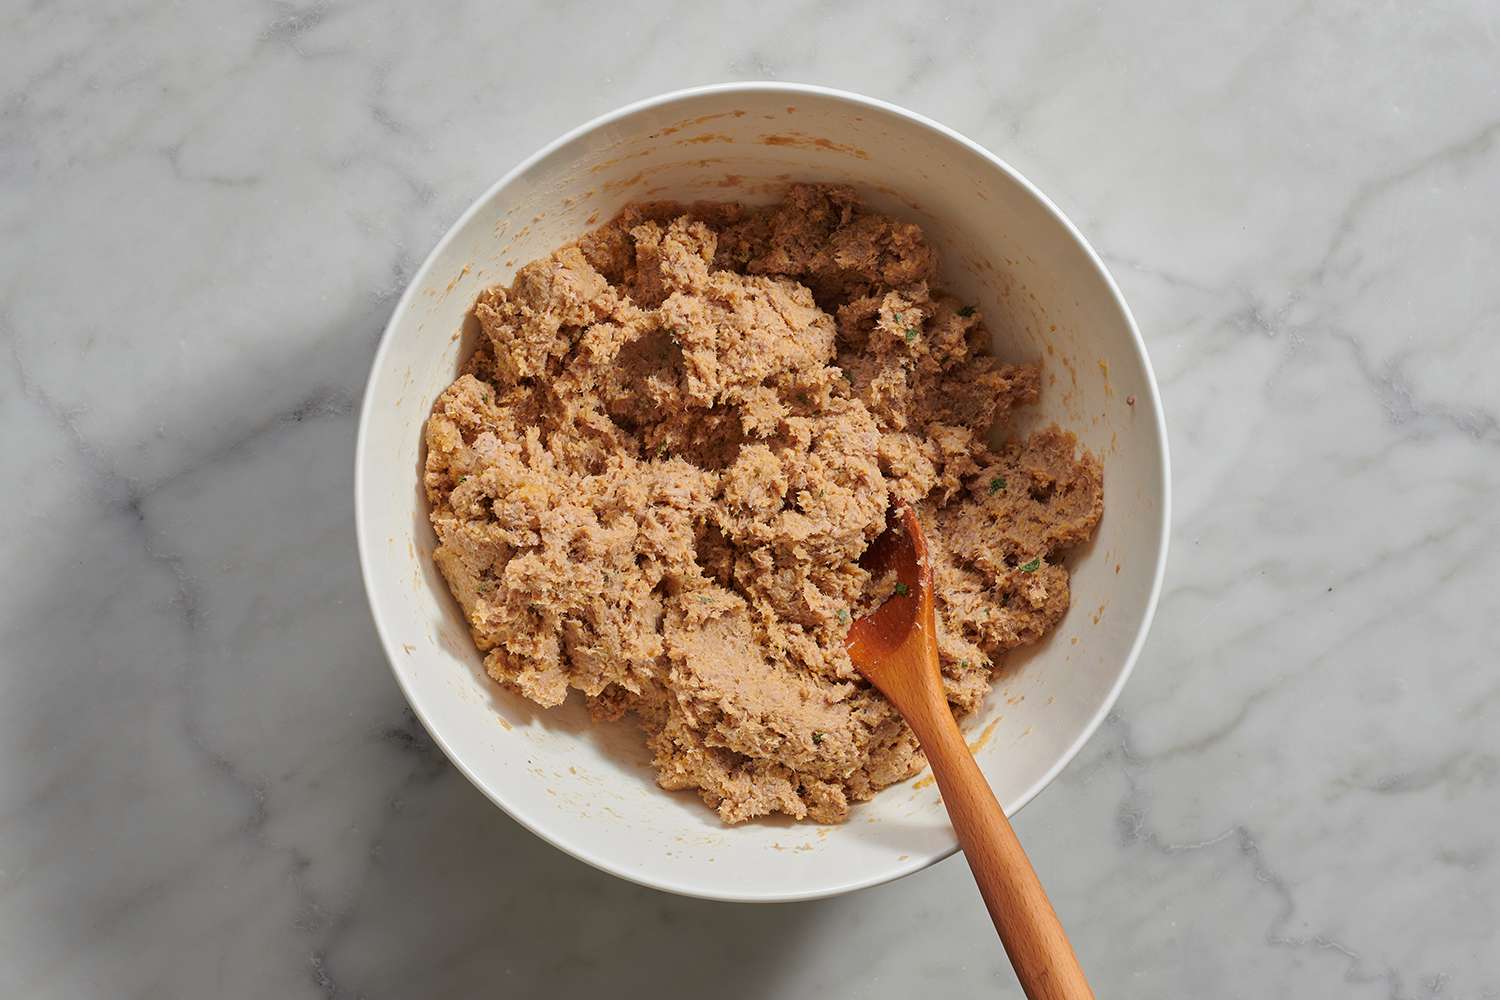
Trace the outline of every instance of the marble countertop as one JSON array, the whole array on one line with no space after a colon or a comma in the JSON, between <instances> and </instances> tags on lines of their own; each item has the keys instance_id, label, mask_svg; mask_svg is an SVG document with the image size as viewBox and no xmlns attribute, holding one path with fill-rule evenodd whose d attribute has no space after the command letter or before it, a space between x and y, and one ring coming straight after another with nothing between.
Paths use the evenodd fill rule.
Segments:
<instances>
[{"instance_id":1,"label":"marble countertop","mask_svg":"<svg viewBox=\"0 0 1500 1000\"><path fill-rule=\"evenodd\" d=\"M942 120L1006 157L1059 202L1104 254L1132 303L1163 386L1173 448L1175 524L1167 587L1149 644L1116 712L1073 764L1017 821L1101 997L1500 998L1500 31L1491 3L1046 4L1028 12L778 3L667 6L447 3L14 3L0 9L0 429L6 469L0 554L0 991L6 997L751 997L1020 996L961 860L836 901L759 907L690 901L631 886L567 858L504 817L447 764L406 710L377 645L356 567L351 494L355 410L379 332L414 265L478 191L558 132L630 100L686 85L749 77L823 83L886 98Z\"/></svg>"}]
</instances>

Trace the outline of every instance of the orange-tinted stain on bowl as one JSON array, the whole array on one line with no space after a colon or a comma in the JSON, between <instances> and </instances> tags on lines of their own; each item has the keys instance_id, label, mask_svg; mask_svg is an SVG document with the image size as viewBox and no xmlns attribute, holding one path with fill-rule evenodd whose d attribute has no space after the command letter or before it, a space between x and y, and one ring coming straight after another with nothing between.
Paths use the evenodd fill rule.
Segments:
<instances>
[{"instance_id":1,"label":"orange-tinted stain on bowl","mask_svg":"<svg viewBox=\"0 0 1500 1000\"><path fill-rule=\"evenodd\" d=\"M986 726L977 739L969 744L970 754L976 754L982 750L990 741L1001 719L997 717Z\"/></svg>"},{"instance_id":2,"label":"orange-tinted stain on bowl","mask_svg":"<svg viewBox=\"0 0 1500 1000\"><path fill-rule=\"evenodd\" d=\"M637 186L654 175L685 166L694 167L702 170L725 163L723 157L707 157L693 160L662 163L642 169L632 176L619 180L605 182L602 187L607 193L620 192ZM657 192L667 188L656 188Z\"/></svg>"},{"instance_id":3,"label":"orange-tinted stain on bowl","mask_svg":"<svg viewBox=\"0 0 1500 1000\"><path fill-rule=\"evenodd\" d=\"M810 148L850 155L863 160L869 160L870 156L866 151L850 144L836 143L826 138L805 135L799 132L792 132L763 134L759 140L761 144L781 147Z\"/></svg>"},{"instance_id":4,"label":"orange-tinted stain on bowl","mask_svg":"<svg viewBox=\"0 0 1500 1000\"><path fill-rule=\"evenodd\" d=\"M643 170L623 180L605 181L603 187L606 192L612 192L622 190L636 185L642 182L647 174Z\"/></svg>"},{"instance_id":5,"label":"orange-tinted stain on bowl","mask_svg":"<svg viewBox=\"0 0 1500 1000\"><path fill-rule=\"evenodd\" d=\"M589 168L590 173L598 173L625 161L642 158L652 155L653 150L648 148L598 162Z\"/></svg>"},{"instance_id":6,"label":"orange-tinted stain on bowl","mask_svg":"<svg viewBox=\"0 0 1500 1000\"><path fill-rule=\"evenodd\" d=\"M716 113L685 120L664 128L653 134L651 138L665 137L670 136L689 128L726 117L740 118L745 116L747 112L740 110Z\"/></svg>"},{"instance_id":7,"label":"orange-tinted stain on bowl","mask_svg":"<svg viewBox=\"0 0 1500 1000\"><path fill-rule=\"evenodd\" d=\"M714 133L710 132L675 140L674 145L685 145L709 143L713 142L734 143L735 139L731 136L723 133Z\"/></svg>"},{"instance_id":8,"label":"orange-tinted stain on bowl","mask_svg":"<svg viewBox=\"0 0 1500 1000\"><path fill-rule=\"evenodd\" d=\"M458 273L451 278L444 290L444 294L450 293L463 278L470 273L471 269L470 264L465 264Z\"/></svg>"}]
</instances>

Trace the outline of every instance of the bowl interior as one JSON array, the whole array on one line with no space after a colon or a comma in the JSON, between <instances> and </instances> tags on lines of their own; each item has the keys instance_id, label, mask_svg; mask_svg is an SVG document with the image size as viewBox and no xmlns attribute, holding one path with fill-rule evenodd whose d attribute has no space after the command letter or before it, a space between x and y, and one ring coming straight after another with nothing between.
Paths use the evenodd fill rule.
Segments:
<instances>
[{"instance_id":1,"label":"bowl interior","mask_svg":"<svg viewBox=\"0 0 1500 1000\"><path fill-rule=\"evenodd\" d=\"M467 315L477 293L640 198L772 200L789 179L851 183L873 206L921 224L940 253L946 287L983 310L1002 358L1044 360L1044 392L1029 421L1062 423L1103 459L1106 510L1095 540L1072 557L1072 609L1048 640L1010 658L982 714L968 722L977 758L1009 812L1021 807L1069 759L1107 710L1130 666L1154 604L1166 543L1166 452L1159 403L1140 341L1106 273L1064 220L1026 182L953 134L879 103L806 88L747 86L709 89L635 106L565 137L482 197L434 251L397 307L375 363L364 404L357 469L360 548L373 612L402 687L435 739L469 778L522 823L571 853L622 876L674 891L726 899L805 899L884 881L924 866L954 850L954 840L935 788L921 776L856 807L849 823L833 828L769 821L728 829L691 793L668 793L656 787L640 733L631 722L594 726L577 700L545 712L487 680L460 613L430 559L434 542L418 480L423 422L477 335Z\"/></svg>"}]
</instances>

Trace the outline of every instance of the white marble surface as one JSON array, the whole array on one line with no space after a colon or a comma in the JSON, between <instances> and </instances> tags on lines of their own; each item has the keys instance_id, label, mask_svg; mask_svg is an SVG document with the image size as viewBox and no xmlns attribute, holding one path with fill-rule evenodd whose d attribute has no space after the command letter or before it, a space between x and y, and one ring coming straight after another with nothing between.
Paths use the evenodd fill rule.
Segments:
<instances>
[{"instance_id":1,"label":"white marble surface","mask_svg":"<svg viewBox=\"0 0 1500 1000\"><path fill-rule=\"evenodd\" d=\"M639 7L569 4L13 3L0 6L0 510L0 995L8 997L838 997L1019 995L959 859L890 886L823 903L755 908L690 901L632 887L566 858L499 814L441 758L407 712L378 651L358 578L350 513L354 411L378 333L414 263L482 187L558 132L625 101L685 85L737 78L800 79L863 91L938 117L1005 156L1059 201L1105 254L1134 306L1162 380L1174 451L1176 522L1168 585L1152 637L1114 718L1018 822L1102 997L1500 998L1500 177L1500 9L1492 3L1050 4L1015 13L956 5L944 17L827 3Z\"/></svg>"}]
</instances>

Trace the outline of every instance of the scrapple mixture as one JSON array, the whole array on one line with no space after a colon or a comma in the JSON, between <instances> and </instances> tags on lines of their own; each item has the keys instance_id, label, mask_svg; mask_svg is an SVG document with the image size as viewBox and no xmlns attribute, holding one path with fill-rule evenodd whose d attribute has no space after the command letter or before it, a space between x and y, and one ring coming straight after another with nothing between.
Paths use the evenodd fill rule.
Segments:
<instances>
[{"instance_id":1,"label":"scrapple mixture","mask_svg":"<svg viewBox=\"0 0 1500 1000\"><path fill-rule=\"evenodd\" d=\"M730 824L778 812L827 824L844 820L855 803L925 766L910 729L851 665L842 639L872 584L856 560L883 528L893 495L915 504L933 550L942 669L949 700L960 716L979 707L1003 652L1041 638L1069 607L1069 578L1059 556L1090 536L1103 511L1100 463L1055 426L992 450L988 430L1039 396L1039 366L1004 363L984 352L990 339L976 309L938 290L938 261L919 227L866 210L849 188L794 185L777 206L643 203L480 296L475 309L486 341L438 400L427 424L425 486L439 543L435 555L494 680L547 707L580 690L596 720L633 714L645 732L662 788L693 789Z\"/></svg>"}]
</instances>

